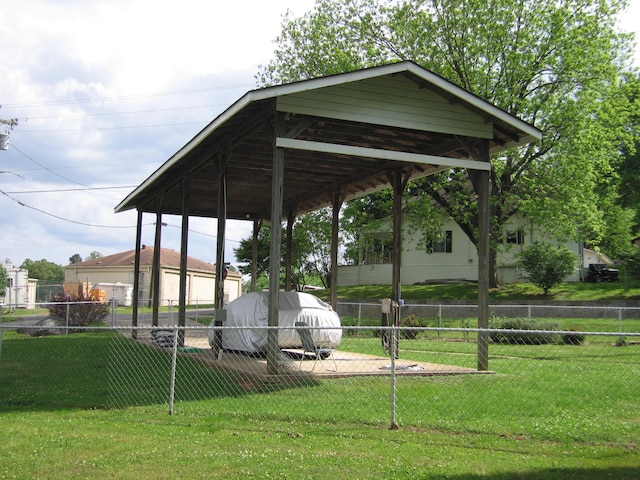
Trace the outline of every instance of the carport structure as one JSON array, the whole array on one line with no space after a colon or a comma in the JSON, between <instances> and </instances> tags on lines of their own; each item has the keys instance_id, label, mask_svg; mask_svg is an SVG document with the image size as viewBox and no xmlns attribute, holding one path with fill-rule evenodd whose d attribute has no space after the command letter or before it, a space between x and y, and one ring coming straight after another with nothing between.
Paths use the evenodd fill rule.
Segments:
<instances>
[{"instance_id":1,"label":"carport structure","mask_svg":"<svg viewBox=\"0 0 640 480\"><path fill-rule=\"evenodd\" d=\"M287 220L287 241L296 216L327 206L333 207L331 303L336 304L338 234L338 215L343 202L392 186L394 191L392 294L393 300L399 300L401 276L402 193L408 181L451 168L466 168L476 191L480 214L478 258L478 327L488 327L489 187L491 166L489 155L541 139L539 130L412 62L406 61L351 72L249 91L209 124L123 200L116 208L116 212L136 209L138 213L136 251L140 249L142 213L156 213L156 250L160 250L161 214L182 215L181 267L179 325L185 325L186 264L189 216L218 218L217 255L216 322L221 325L224 317L221 292L224 263L225 219L254 221L254 243L260 221L271 221L269 327L277 327L281 263L282 220ZM270 329L267 358L272 374L278 370L277 332ZM478 370L488 370L488 336L478 334ZM137 323L137 286L134 286L134 327ZM290 278L289 255L285 255L286 277ZM154 296L153 307L157 310L158 298Z\"/></svg>"}]
</instances>

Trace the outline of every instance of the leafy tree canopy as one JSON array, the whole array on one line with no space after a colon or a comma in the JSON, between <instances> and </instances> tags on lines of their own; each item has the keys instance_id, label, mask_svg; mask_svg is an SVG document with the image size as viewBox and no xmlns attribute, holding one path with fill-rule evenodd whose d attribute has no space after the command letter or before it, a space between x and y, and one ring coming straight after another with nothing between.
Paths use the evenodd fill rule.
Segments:
<instances>
[{"instance_id":1,"label":"leafy tree canopy","mask_svg":"<svg viewBox=\"0 0 640 480\"><path fill-rule=\"evenodd\" d=\"M30 278L34 278L40 280L40 282L44 284L49 283L61 283L64 279L64 270L62 266L56 264L43 259L35 261L26 258L20 267L27 270Z\"/></svg>"},{"instance_id":2,"label":"leafy tree canopy","mask_svg":"<svg viewBox=\"0 0 640 480\"><path fill-rule=\"evenodd\" d=\"M8 280L5 269L0 266L0 297L4 297L6 290L7 285L8 287Z\"/></svg>"},{"instance_id":3,"label":"leafy tree canopy","mask_svg":"<svg viewBox=\"0 0 640 480\"><path fill-rule=\"evenodd\" d=\"M260 69L257 80L265 86L327 75L400 60L412 60L512 114L537 126L543 133L543 140L525 147L511 150L492 158L491 186L492 252L490 266L495 274L496 249L506 221L517 212L558 236L572 237L598 246L607 234L607 210L600 205L614 205L617 201L615 168L622 146L630 143L632 136L627 128L633 107L626 96L620 94L620 79L625 71L631 49L631 37L616 32L616 17L627 4L620 0L347 0L318 0L313 11L299 18L285 17L282 32L277 39L274 60ZM441 212L453 218L472 241L477 244L478 216L475 200L477 194L473 180L465 170L454 169L414 184L414 198L438 206Z\"/></svg>"},{"instance_id":4,"label":"leafy tree canopy","mask_svg":"<svg viewBox=\"0 0 640 480\"><path fill-rule=\"evenodd\" d=\"M76 253L69 258L69 263L72 264L79 263L83 261L82 257L78 254Z\"/></svg>"},{"instance_id":5,"label":"leafy tree canopy","mask_svg":"<svg viewBox=\"0 0 640 480\"><path fill-rule=\"evenodd\" d=\"M331 227L331 209L322 209L301 216L294 221L292 235L292 251L291 262L294 288L298 289L307 284L319 282L325 287L329 286L330 262ZM269 274L270 234L270 229L267 225L263 225L258 232L257 267L257 273L258 277ZM244 274L251 274L253 258L253 237L241 241L239 247L234 250L237 260L242 263L239 270ZM283 257L280 264L284 267L285 261ZM284 275L281 271L281 278L284 279ZM283 237L283 243L287 240ZM286 251L283 247L280 251Z\"/></svg>"}]
</instances>

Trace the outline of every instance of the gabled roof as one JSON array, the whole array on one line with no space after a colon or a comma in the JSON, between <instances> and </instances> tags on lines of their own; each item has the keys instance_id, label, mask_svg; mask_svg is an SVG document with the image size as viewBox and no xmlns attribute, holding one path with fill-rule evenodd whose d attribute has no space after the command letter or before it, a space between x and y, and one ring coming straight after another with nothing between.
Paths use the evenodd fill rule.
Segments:
<instances>
[{"instance_id":1,"label":"gabled roof","mask_svg":"<svg viewBox=\"0 0 640 480\"><path fill-rule=\"evenodd\" d=\"M390 173L396 171L413 178L424 176L452 167L489 170L491 166L472 157L467 147L476 148L482 141L488 141L492 153L527 144L542 137L539 130L412 62L408 61L250 91L223 112L169 159L116 207L116 212L135 208L141 211L181 214L184 200L188 203L189 215L238 219L270 219L274 145L285 150L283 212L293 211L301 213L329 205L331 196L339 192L347 201L388 186ZM226 166L227 211L218 213L219 173L222 163ZM273 126L277 115L282 117L283 131L275 135ZM189 192L183 196L183 188L188 177Z\"/></svg>"},{"instance_id":2,"label":"gabled roof","mask_svg":"<svg viewBox=\"0 0 640 480\"><path fill-rule=\"evenodd\" d=\"M135 250L131 250L114 254L69 265L66 267L129 267L134 268ZM173 250L162 248L160 255L160 267L180 269L180 253ZM209 272L215 274L216 269L215 265L192 257L187 257L187 270ZM140 266L153 265L153 247L143 246L140 252Z\"/></svg>"}]
</instances>

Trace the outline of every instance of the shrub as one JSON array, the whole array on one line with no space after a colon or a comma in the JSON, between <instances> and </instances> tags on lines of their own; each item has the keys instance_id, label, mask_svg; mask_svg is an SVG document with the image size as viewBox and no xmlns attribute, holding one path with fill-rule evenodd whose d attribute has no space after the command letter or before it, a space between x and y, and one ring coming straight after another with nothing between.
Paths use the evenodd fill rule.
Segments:
<instances>
[{"instance_id":1,"label":"shrub","mask_svg":"<svg viewBox=\"0 0 640 480\"><path fill-rule=\"evenodd\" d=\"M68 326L87 326L94 323L98 323L109 314L109 306L82 295L68 295L60 294L52 297L47 307L51 316L66 321L67 317L67 308L68 310Z\"/></svg>"},{"instance_id":2,"label":"shrub","mask_svg":"<svg viewBox=\"0 0 640 480\"><path fill-rule=\"evenodd\" d=\"M503 330L520 330L512 332L504 331L490 333L490 337L493 342L503 344L514 344L537 345L553 343L557 343L557 335L551 333L541 332L524 332L521 330L559 330L558 325L550 323L541 323L526 319L503 319L505 320L494 321L492 328Z\"/></svg>"},{"instance_id":3,"label":"shrub","mask_svg":"<svg viewBox=\"0 0 640 480\"><path fill-rule=\"evenodd\" d=\"M424 320L412 314L405 318L401 318L399 326L402 327L414 327L417 329L412 329L400 330L400 338L409 339L415 339L420 332L419 328L426 326Z\"/></svg>"},{"instance_id":4,"label":"shrub","mask_svg":"<svg viewBox=\"0 0 640 480\"><path fill-rule=\"evenodd\" d=\"M555 246L538 242L535 242L516 255L519 267L523 268L525 272L524 277L533 284L543 289L544 295L546 295L550 289L562 283L565 278L570 275L576 270L578 263L578 259L576 255L565 246Z\"/></svg>"}]
</instances>

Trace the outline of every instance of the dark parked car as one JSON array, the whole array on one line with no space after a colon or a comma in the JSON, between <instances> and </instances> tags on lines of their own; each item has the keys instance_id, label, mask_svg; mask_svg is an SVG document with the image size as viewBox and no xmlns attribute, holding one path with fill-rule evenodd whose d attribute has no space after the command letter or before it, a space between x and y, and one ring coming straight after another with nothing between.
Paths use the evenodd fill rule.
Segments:
<instances>
[{"instance_id":1,"label":"dark parked car","mask_svg":"<svg viewBox=\"0 0 640 480\"><path fill-rule=\"evenodd\" d=\"M618 277L619 273L617 269L608 268L605 264L589 264L589 270L585 278L585 281L598 283L605 282L617 281L620 279Z\"/></svg>"}]
</instances>

